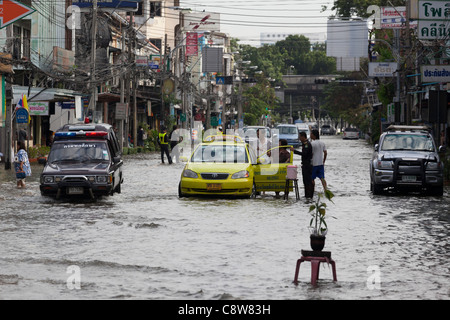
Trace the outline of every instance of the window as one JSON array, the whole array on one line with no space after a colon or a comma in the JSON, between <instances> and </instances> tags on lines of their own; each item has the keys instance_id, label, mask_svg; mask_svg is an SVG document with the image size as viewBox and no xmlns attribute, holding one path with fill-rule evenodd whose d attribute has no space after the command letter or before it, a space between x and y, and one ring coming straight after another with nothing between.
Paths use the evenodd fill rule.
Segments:
<instances>
[{"instance_id":1,"label":"window","mask_svg":"<svg viewBox=\"0 0 450 320\"><path fill-rule=\"evenodd\" d=\"M143 15L143 11L144 3L142 0L142 2L138 2L138 9L134 14L134 16L141 16Z\"/></svg>"},{"instance_id":2,"label":"window","mask_svg":"<svg viewBox=\"0 0 450 320\"><path fill-rule=\"evenodd\" d=\"M162 15L162 7L161 2L151 1L150 4L150 17L156 17L154 16L161 17Z\"/></svg>"},{"instance_id":3,"label":"window","mask_svg":"<svg viewBox=\"0 0 450 320\"><path fill-rule=\"evenodd\" d=\"M24 28L19 26L13 25L13 58L15 59L30 58L30 30Z\"/></svg>"},{"instance_id":4,"label":"window","mask_svg":"<svg viewBox=\"0 0 450 320\"><path fill-rule=\"evenodd\" d=\"M162 39L149 39L150 42L154 45L160 50L161 50L162 44Z\"/></svg>"}]
</instances>

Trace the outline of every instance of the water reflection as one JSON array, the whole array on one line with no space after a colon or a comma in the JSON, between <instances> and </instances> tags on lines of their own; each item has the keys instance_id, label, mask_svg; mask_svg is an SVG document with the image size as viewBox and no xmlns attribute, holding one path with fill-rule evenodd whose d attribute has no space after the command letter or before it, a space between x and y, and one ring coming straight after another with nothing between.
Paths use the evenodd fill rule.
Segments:
<instances>
[{"instance_id":1,"label":"water reflection","mask_svg":"<svg viewBox=\"0 0 450 320\"><path fill-rule=\"evenodd\" d=\"M178 198L177 189L183 165L160 165L159 154L140 154L125 158L123 193L90 202L67 201L41 197L39 190L39 166L33 166L33 177L29 179L27 190L16 190L13 174L0 170L0 298L31 299L35 298L60 299L352 299L448 299L449 265L449 207L448 186L443 197L431 197L407 194L373 196L369 190L368 162L373 149L362 141L342 140L338 137L322 137L329 150L325 173L328 185L335 194L334 204L329 204L327 214L336 218L328 220L329 230L325 250L331 251L337 266L337 282L332 281L331 268L325 265L321 268L319 285L315 288L310 286L310 268L302 265L298 287L292 284L296 262L300 255L300 250L309 248L309 205L301 195L301 201L277 199L271 194L256 199ZM73 264L81 269L81 290L69 290L66 285L67 268ZM381 272L381 290L370 290L367 285L370 266L378 266ZM300 157L295 157L296 164L300 166Z\"/></svg>"}]
</instances>

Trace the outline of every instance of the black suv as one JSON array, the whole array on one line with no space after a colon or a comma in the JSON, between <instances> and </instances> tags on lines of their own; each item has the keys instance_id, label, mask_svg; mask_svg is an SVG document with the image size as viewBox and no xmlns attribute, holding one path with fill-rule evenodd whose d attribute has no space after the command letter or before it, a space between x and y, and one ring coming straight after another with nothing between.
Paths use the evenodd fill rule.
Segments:
<instances>
[{"instance_id":1,"label":"black suv","mask_svg":"<svg viewBox=\"0 0 450 320\"><path fill-rule=\"evenodd\" d=\"M55 134L50 153L40 178L40 190L42 195L56 196L57 199L63 196L88 196L93 199L97 196L108 195L121 192L121 185L123 181L122 170L123 163L119 143L111 125L107 124L70 124L62 127Z\"/></svg>"},{"instance_id":2,"label":"black suv","mask_svg":"<svg viewBox=\"0 0 450 320\"><path fill-rule=\"evenodd\" d=\"M420 191L426 191L432 195L443 196L443 164L440 160L438 152L432 136L427 127L421 126L390 126L385 133L381 135L379 142L375 147L370 166L371 191L375 194L380 194L385 188L390 187L397 189L414 189Z\"/></svg>"}]
</instances>

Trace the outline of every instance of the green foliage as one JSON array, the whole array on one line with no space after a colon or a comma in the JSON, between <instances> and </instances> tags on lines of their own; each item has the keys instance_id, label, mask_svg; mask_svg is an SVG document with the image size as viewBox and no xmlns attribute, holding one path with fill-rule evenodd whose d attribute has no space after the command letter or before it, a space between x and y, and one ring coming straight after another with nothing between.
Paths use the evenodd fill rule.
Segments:
<instances>
[{"instance_id":1,"label":"green foliage","mask_svg":"<svg viewBox=\"0 0 450 320\"><path fill-rule=\"evenodd\" d=\"M33 159L41 157L47 157L50 151L50 147L48 146L42 146L36 145L32 147L29 147L28 150L28 157L31 159Z\"/></svg>"},{"instance_id":2,"label":"green foliage","mask_svg":"<svg viewBox=\"0 0 450 320\"><path fill-rule=\"evenodd\" d=\"M325 190L324 193L318 193L318 196L315 202L310 206L309 211L312 217L310 223L311 234L316 235L326 235L328 228L326 221L326 215L327 203L320 201L324 197L333 203L332 199L335 195L329 190Z\"/></svg>"}]
</instances>

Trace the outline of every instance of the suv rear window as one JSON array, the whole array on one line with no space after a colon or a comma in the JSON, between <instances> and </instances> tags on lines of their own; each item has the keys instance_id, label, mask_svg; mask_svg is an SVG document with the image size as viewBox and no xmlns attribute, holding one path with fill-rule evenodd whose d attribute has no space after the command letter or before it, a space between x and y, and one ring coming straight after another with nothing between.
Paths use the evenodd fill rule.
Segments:
<instances>
[{"instance_id":1,"label":"suv rear window","mask_svg":"<svg viewBox=\"0 0 450 320\"><path fill-rule=\"evenodd\" d=\"M431 137L426 135L422 135L412 134L411 135L405 134L387 134L384 139L380 150L386 151L391 150L399 150L422 151L435 151L433 141Z\"/></svg>"},{"instance_id":2,"label":"suv rear window","mask_svg":"<svg viewBox=\"0 0 450 320\"><path fill-rule=\"evenodd\" d=\"M295 127L288 127L280 126L282 127L278 127L280 135L281 134L298 134L298 129Z\"/></svg>"},{"instance_id":3,"label":"suv rear window","mask_svg":"<svg viewBox=\"0 0 450 320\"><path fill-rule=\"evenodd\" d=\"M89 141L83 141L77 142L71 141L69 142L54 143L51 150L48 160L49 163L61 161L79 161L83 162L86 161L99 160L103 161L104 160L108 161L110 158L106 143L107 142Z\"/></svg>"}]
</instances>

